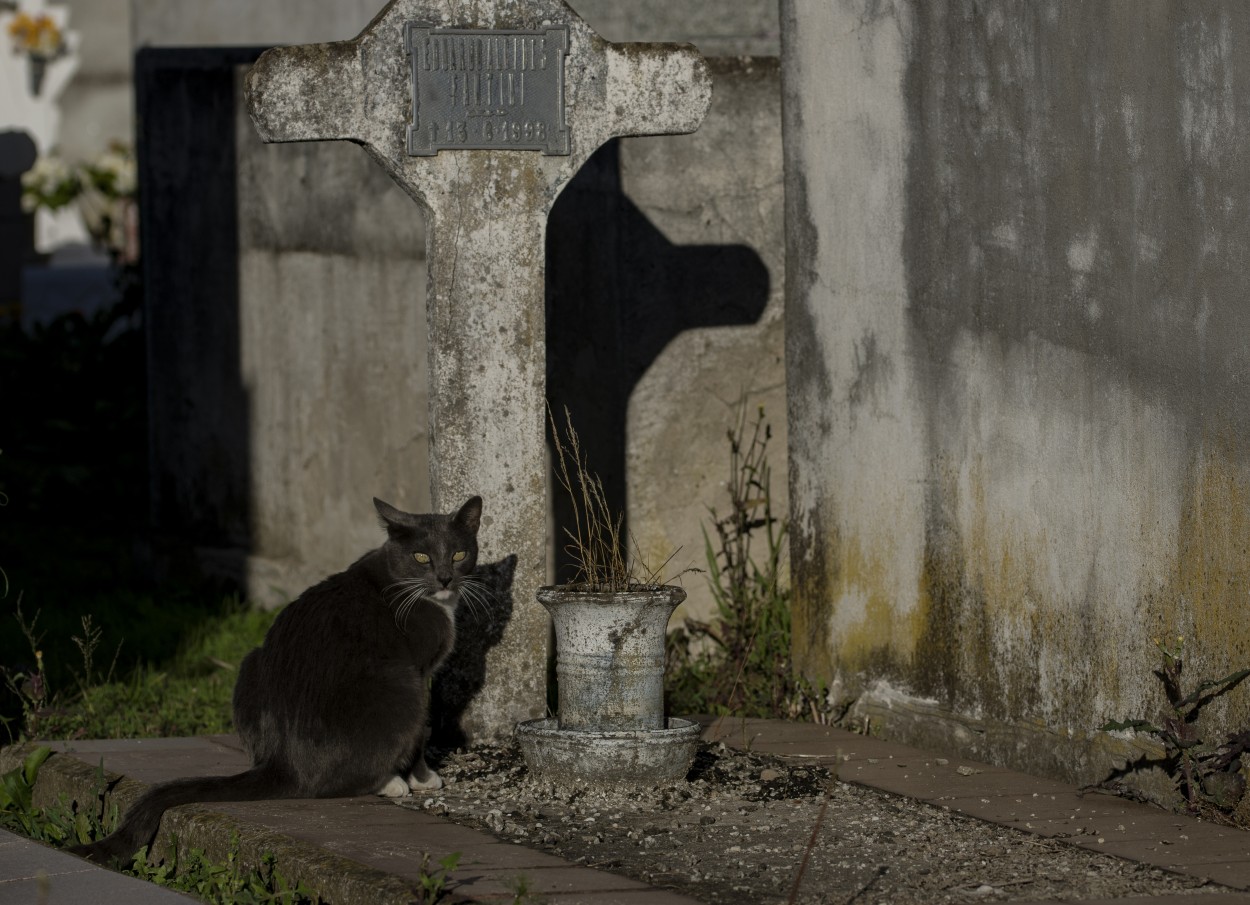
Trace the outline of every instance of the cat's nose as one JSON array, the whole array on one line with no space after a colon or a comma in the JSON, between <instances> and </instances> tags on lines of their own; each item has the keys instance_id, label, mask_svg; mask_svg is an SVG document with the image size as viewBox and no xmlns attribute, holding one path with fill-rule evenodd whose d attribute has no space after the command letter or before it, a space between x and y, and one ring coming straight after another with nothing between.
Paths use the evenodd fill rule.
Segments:
<instances>
[{"instance_id":1,"label":"cat's nose","mask_svg":"<svg viewBox=\"0 0 1250 905\"><path fill-rule=\"evenodd\" d=\"M438 576L438 579L444 588L448 587L453 580L451 576L446 577Z\"/></svg>"}]
</instances>

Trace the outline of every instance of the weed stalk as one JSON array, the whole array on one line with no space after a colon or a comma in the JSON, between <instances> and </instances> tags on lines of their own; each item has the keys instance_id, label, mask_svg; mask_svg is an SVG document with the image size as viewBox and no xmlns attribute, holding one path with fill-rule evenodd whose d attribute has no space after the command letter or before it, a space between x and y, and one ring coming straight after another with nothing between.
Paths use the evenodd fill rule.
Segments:
<instances>
[{"instance_id":1,"label":"weed stalk","mask_svg":"<svg viewBox=\"0 0 1250 905\"><path fill-rule=\"evenodd\" d=\"M1162 657L1161 667L1154 672L1163 686L1166 703L1156 721L1142 718L1107 722L1099 728L1103 731L1133 731L1152 735L1163 744L1165 753L1161 764L1170 774L1190 813L1215 818L1227 823L1245 796L1247 785L1243 767L1243 757L1250 753L1250 730L1229 734L1222 743L1213 743L1204 737L1199 724L1200 713L1207 704L1231 691L1250 676L1250 668L1238 670L1220 678L1200 680L1192 690L1186 691L1182 682L1184 637L1177 637L1175 648L1170 648L1157 638L1153 640ZM1133 764L1093 787L1123 792L1117 778L1133 770Z\"/></svg>"}]
</instances>

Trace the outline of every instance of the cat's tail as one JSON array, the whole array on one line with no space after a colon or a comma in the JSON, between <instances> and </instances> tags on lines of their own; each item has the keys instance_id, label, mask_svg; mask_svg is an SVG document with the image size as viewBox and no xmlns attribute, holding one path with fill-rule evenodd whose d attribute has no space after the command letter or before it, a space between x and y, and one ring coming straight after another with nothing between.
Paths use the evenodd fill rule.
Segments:
<instances>
[{"instance_id":1,"label":"cat's tail","mask_svg":"<svg viewBox=\"0 0 1250 905\"><path fill-rule=\"evenodd\" d=\"M69 848L70 852L105 866L119 861L125 868L139 849L150 842L158 829L162 815L169 808L194 802L243 801L289 797L295 793L294 785L268 766L258 766L240 774L220 777L197 777L177 780L152 786L126 811L123 822L107 837L94 843Z\"/></svg>"}]
</instances>

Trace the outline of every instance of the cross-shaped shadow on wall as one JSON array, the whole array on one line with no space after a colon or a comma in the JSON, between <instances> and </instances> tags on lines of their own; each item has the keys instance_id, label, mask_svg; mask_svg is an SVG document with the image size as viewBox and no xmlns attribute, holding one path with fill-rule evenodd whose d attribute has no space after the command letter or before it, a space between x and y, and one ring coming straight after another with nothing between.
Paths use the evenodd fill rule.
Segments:
<instances>
[{"instance_id":1,"label":"cross-shaped shadow on wall","mask_svg":"<svg viewBox=\"0 0 1250 905\"><path fill-rule=\"evenodd\" d=\"M567 405L591 467L600 477L613 510L624 512L626 497L627 410L633 390L670 341L687 329L752 324L760 319L770 294L770 274L758 252L745 245L673 245L622 192L620 141L612 140L592 156L558 199L549 218L546 249L547 353L547 393L560 422ZM553 491L557 546L562 549L570 513L561 491ZM557 581L569 580L565 557L557 552Z\"/></svg>"}]
</instances>

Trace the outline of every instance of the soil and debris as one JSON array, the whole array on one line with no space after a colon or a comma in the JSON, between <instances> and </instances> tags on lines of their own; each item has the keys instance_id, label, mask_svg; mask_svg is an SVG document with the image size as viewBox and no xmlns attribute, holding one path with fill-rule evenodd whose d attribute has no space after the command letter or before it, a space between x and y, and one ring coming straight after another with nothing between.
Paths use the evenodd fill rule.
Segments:
<instances>
[{"instance_id":1,"label":"soil and debris","mask_svg":"<svg viewBox=\"0 0 1250 905\"><path fill-rule=\"evenodd\" d=\"M447 785L400 804L494 833L500 838L558 854L565 859L631 877L711 903L931 903L1028 901L1173 893L1214 894L1233 891L1220 886L987 823L933 805L840 782L825 766L739 751L720 745L702 744L688 782L666 787L607 790L590 786L549 783L530 776L516 745L480 746L443 755L437 769Z\"/></svg>"}]
</instances>

